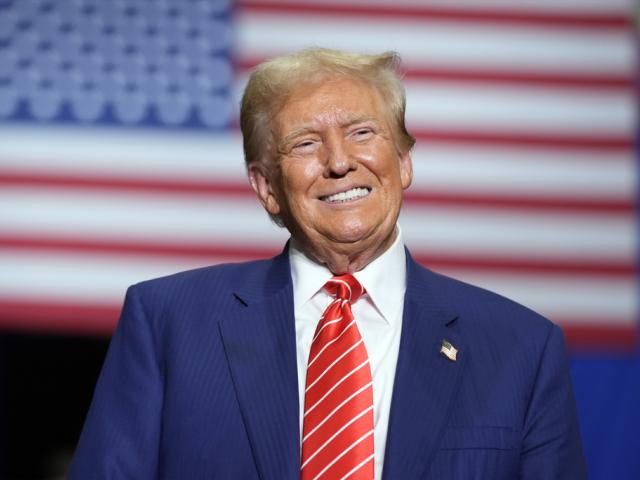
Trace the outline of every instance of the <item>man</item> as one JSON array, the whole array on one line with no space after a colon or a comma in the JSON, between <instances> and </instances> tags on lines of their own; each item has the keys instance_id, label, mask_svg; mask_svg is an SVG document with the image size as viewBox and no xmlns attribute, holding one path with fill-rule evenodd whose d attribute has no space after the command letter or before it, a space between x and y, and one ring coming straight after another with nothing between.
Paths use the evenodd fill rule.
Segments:
<instances>
[{"instance_id":1,"label":"man","mask_svg":"<svg viewBox=\"0 0 640 480\"><path fill-rule=\"evenodd\" d=\"M561 329L531 311L497 295L431 272L416 264L404 248L397 222L403 195L412 178L411 149L414 142L404 126L404 92L395 71L399 60L394 54L360 55L317 49L265 62L253 72L243 98L241 120L250 183L270 216L292 234L284 253L270 260L206 268L143 283L130 287L69 475L70 480L92 478L371 479L583 479L586 475Z\"/></svg>"}]
</instances>

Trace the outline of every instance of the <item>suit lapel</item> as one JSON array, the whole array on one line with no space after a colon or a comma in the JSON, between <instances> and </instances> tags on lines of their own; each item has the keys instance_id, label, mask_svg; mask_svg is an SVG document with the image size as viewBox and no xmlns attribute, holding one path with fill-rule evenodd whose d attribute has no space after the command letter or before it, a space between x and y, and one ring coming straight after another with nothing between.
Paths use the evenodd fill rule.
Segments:
<instances>
[{"instance_id":1,"label":"suit lapel","mask_svg":"<svg viewBox=\"0 0 640 480\"><path fill-rule=\"evenodd\" d=\"M454 311L438 299L432 284L432 273L415 264L407 251L407 285L400 348L396 371L390 416L383 474L385 479L408 478L424 478L438 448L460 381L465 361L466 352L458 331L457 317ZM443 338L458 348L457 361L452 361L439 352Z\"/></svg>"},{"instance_id":2,"label":"suit lapel","mask_svg":"<svg viewBox=\"0 0 640 480\"><path fill-rule=\"evenodd\" d=\"M247 433L249 437L260 478L264 480L296 479L299 475L299 412L293 303L287 250L276 258L265 282L257 283L254 289L245 285L236 291L236 297L246 305L241 312L226 319L220 323L220 330ZM264 284L272 286L272 291L265 293L260 291Z\"/></svg>"}]
</instances>

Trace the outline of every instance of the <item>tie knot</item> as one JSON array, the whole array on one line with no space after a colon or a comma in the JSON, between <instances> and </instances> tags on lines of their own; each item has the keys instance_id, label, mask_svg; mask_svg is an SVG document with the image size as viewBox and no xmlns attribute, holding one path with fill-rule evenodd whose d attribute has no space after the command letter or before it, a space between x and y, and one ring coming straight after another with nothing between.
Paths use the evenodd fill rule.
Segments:
<instances>
[{"instance_id":1,"label":"tie knot","mask_svg":"<svg viewBox=\"0 0 640 480\"><path fill-rule=\"evenodd\" d=\"M356 301L364 292L364 288L352 274L345 274L343 275L335 276L326 283L324 287L331 295L343 300L346 300L352 303Z\"/></svg>"}]
</instances>

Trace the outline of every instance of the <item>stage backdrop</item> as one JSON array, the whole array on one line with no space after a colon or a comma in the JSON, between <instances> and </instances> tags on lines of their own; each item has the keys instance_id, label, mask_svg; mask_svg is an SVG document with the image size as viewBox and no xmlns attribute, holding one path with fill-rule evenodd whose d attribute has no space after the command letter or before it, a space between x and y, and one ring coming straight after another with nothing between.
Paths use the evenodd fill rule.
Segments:
<instances>
[{"instance_id":1,"label":"stage backdrop","mask_svg":"<svg viewBox=\"0 0 640 480\"><path fill-rule=\"evenodd\" d=\"M414 153L414 184L406 193L401 223L405 240L419 261L436 270L501 293L541 312L563 327L574 355L574 377L593 478L640 478L637 404L640 400L640 369L637 352L638 298L637 162L635 145L637 123L635 6L632 0L408 0L396 1L334 0L282 1L146 0L0 0L0 328L107 335L115 324L126 287L138 281L193 267L272 255L280 250L288 235L270 223L247 185L237 124L238 100L249 69L264 58L306 47L325 46L366 52L397 51L403 58L410 130L418 140Z\"/></svg>"}]
</instances>

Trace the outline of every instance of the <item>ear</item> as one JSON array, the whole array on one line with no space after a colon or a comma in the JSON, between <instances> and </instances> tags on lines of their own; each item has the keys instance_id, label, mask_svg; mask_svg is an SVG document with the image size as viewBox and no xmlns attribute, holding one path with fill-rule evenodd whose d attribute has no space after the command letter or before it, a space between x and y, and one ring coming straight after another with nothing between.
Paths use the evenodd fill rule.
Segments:
<instances>
[{"instance_id":1,"label":"ear","mask_svg":"<svg viewBox=\"0 0 640 480\"><path fill-rule=\"evenodd\" d=\"M400 152L399 160L400 164L400 173L402 188L406 189L410 186L412 182L413 173L411 153L409 150L405 152Z\"/></svg>"},{"instance_id":2,"label":"ear","mask_svg":"<svg viewBox=\"0 0 640 480\"><path fill-rule=\"evenodd\" d=\"M280 207L275 193L274 186L264 165L254 163L248 167L248 172L251 186L258 197L261 203L268 213L272 215L278 215L280 212Z\"/></svg>"}]
</instances>

